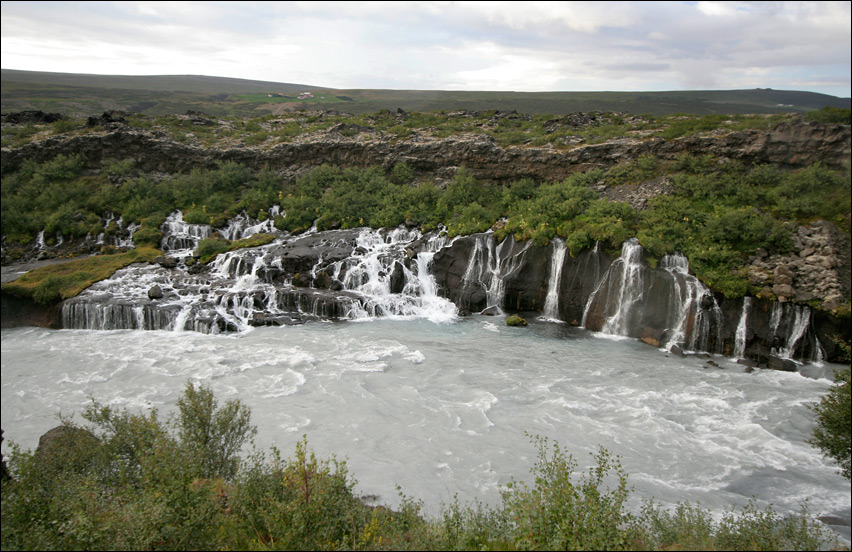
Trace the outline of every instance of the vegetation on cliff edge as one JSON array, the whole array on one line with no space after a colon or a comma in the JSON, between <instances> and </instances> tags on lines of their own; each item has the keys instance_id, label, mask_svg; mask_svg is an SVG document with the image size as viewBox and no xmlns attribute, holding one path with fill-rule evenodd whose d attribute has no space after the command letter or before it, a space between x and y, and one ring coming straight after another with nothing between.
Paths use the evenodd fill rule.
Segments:
<instances>
[{"instance_id":1,"label":"vegetation on cliff edge","mask_svg":"<svg viewBox=\"0 0 852 552\"><path fill-rule=\"evenodd\" d=\"M499 240L509 235L541 245L560 237L574 256L598 242L615 252L626 238L637 237L652 260L675 250L687 255L692 271L712 288L732 298L766 291L750 288L743 262L756 252L787 253L797 225L824 218L850 233L850 169L837 170L818 165L789 171L773 165L750 166L730 160L684 155L673 162L646 155L606 170L596 169L573 175L560 182L539 182L525 177L502 185L480 181L470 172L460 168L450 180L439 181L423 178L404 162L391 167L345 168L322 165L292 183L266 168L257 172L233 162L223 162L215 169L169 175L141 173L132 158L105 160L98 169L87 169L79 155L59 155L44 163L26 162L17 170L4 169L2 181L2 234L5 238L4 263L22 257L40 232L48 246L58 241L119 232L115 219L142 224L133 240L155 246L159 244L159 225L176 209L183 211L185 222L222 226L241 211L261 221L273 215L276 228L298 234L314 225L320 230L336 228L416 226L425 231L445 225L451 235L464 235L494 229ZM446 135L478 129L499 138L516 135L537 146L537 132L552 142L558 131L610 138L629 128L658 125L660 121L639 117L628 119L609 113L576 121L570 116L556 119L500 113L485 114L393 113L387 111L339 123L337 115L309 114L292 123L294 132L311 125L344 133L377 132L382 139L404 127ZM737 117L709 116L669 118L661 131L668 137L739 125ZM653 196L642 210L616 199L620 192L644 186L661 186L667 192ZM268 120L238 122L247 134L266 132ZM175 117L163 119L171 124L188 125L198 134L209 127ZM812 116L833 119L847 116L837 110L820 110ZM743 125L775 124L771 118L740 118ZM209 242L203 247L222 252L227 244Z\"/></svg>"}]
</instances>

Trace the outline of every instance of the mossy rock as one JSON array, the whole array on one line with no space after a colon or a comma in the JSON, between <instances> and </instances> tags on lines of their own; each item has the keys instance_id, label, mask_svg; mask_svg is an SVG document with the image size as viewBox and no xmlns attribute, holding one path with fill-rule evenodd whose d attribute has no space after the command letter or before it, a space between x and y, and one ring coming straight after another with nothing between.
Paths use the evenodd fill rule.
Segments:
<instances>
[{"instance_id":1,"label":"mossy rock","mask_svg":"<svg viewBox=\"0 0 852 552\"><path fill-rule=\"evenodd\" d=\"M527 321L523 318L517 315L511 315L506 318L506 324L509 326L527 326Z\"/></svg>"}]
</instances>

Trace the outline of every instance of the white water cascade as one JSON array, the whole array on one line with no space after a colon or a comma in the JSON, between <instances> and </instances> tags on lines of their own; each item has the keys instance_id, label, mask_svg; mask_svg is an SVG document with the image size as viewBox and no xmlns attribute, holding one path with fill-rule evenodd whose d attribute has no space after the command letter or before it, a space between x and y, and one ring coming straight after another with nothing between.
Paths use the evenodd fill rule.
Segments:
<instances>
[{"instance_id":1,"label":"white water cascade","mask_svg":"<svg viewBox=\"0 0 852 552\"><path fill-rule=\"evenodd\" d=\"M560 322L559 314L559 290L565 255L567 249L564 242L558 238L554 238L553 242L553 252L551 258L550 271L548 285L548 289L543 309L541 319Z\"/></svg>"},{"instance_id":2,"label":"white water cascade","mask_svg":"<svg viewBox=\"0 0 852 552\"><path fill-rule=\"evenodd\" d=\"M672 318L673 322L671 335L664 347L668 348L676 344L686 350L710 352L712 333L715 329L715 349L719 349L721 343L722 311L709 289L689 272L689 261L684 255L677 253L664 256L660 261L659 268L668 272L672 277L672 300L674 312Z\"/></svg>"},{"instance_id":3,"label":"white water cascade","mask_svg":"<svg viewBox=\"0 0 852 552\"><path fill-rule=\"evenodd\" d=\"M400 228L391 231L366 229L328 232L321 236L321 249L299 245L305 236L280 238L264 246L221 253L207 266L194 271L166 269L157 265L135 265L117 272L109 279L97 283L63 306L63 325L67 328L103 329L189 330L210 333L246 330L253 326L295 324L314 319L352 319L379 317L425 318L439 323L455 319L457 311L453 303L439 296L429 267L432 257L447 241L446 234L423 235L418 231ZM293 281L299 275L283 270L282 263L292 248L301 248L317 258L309 271L313 283L320 273L329 275L337 290ZM176 213L163 226L165 234L163 240L189 255L188 245L206 234L203 225L187 225ZM322 246L336 252L336 259L323 260Z\"/></svg>"},{"instance_id":4,"label":"white water cascade","mask_svg":"<svg viewBox=\"0 0 852 552\"><path fill-rule=\"evenodd\" d=\"M261 221L250 218L245 211L230 220L225 228L220 231L221 235L228 240L234 241L247 238L259 233L266 233L275 235L279 233L274 224L275 217L280 214L280 205L275 205L268 210L266 219Z\"/></svg>"},{"instance_id":5,"label":"white water cascade","mask_svg":"<svg viewBox=\"0 0 852 552\"><path fill-rule=\"evenodd\" d=\"M161 248L165 251L184 251L194 249L202 239L209 238L213 232L212 226L207 224L193 224L184 222L181 210L177 210L169 215L161 226L163 237L161 243Z\"/></svg>"},{"instance_id":6,"label":"white water cascade","mask_svg":"<svg viewBox=\"0 0 852 552\"><path fill-rule=\"evenodd\" d=\"M462 288L469 289L479 287L485 292L486 302L486 308L493 308L502 313L502 308L505 295L505 281L508 276L514 273L522 267L525 254L532 244L531 240L526 241L517 252L512 252L516 243L511 235L497 245L493 232L489 231L485 233L475 235L474 247L471 252L467 265L466 271L462 278Z\"/></svg>"},{"instance_id":7,"label":"white water cascade","mask_svg":"<svg viewBox=\"0 0 852 552\"><path fill-rule=\"evenodd\" d=\"M608 316L601 329L603 333L614 335L628 335L634 311L634 306L641 301L643 294L643 276L644 268L641 262L642 248L638 241L634 238L624 242L620 257L614 261L589 298L584 312L582 325L586 327L589 311L594 301L598 299L604 287L607 286L604 302L603 313L613 313Z\"/></svg>"},{"instance_id":8,"label":"white water cascade","mask_svg":"<svg viewBox=\"0 0 852 552\"><path fill-rule=\"evenodd\" d=\"M743 306L741 314L735 334L735 345L733 357L738 359L743 358L746 345L747 331L747 324L748 316L752 302L752 297L745 297L743 301Z\"/></svg>"},{"instance_id":9,"label":"white water cascade","mask_svg":"<svg viewBox=\"0 0 852 552\"><path fill-rule=\"evenodd\" d=\"M435 252L446 244L446 235L441 233L426 240L423 249L412 258L407 246L423 237L419 230L409 230L401 227L386 233L380 230L364 229L356 239L356 247L351 257L333 264L332 271L335 276L341 279L344 289L358 294L364 300L354 304L350 318L397 317L415 317L424 318L437 322L445 322L454 319L457 313L455 306L445 299L438 297L434 279L428 269ZM322 264L322 260L314 268L315 274Z\"/></svg>"},{"instance_id":10,"label":"white water cascade","mask_svg":"<svg viewBox=\"0 0 852 552\"><path fill-rule=\"evenodd\" d=\"M782 359L795 360L796 352L803 340L807 339L811 325L811 310L808 306L791 304L786 306L776 302L773 308L771 324L774 337L780 337L784 345L778 348L772 347L772 354ZM823 352L818 339L813 338L812 348L813 352L807 360L815 362L821 362L823 358ZM779 336L778 332L781 321L787 317L786 332ZM800 354L800 358L804 355Z\"/></svg>"}]
</instances>

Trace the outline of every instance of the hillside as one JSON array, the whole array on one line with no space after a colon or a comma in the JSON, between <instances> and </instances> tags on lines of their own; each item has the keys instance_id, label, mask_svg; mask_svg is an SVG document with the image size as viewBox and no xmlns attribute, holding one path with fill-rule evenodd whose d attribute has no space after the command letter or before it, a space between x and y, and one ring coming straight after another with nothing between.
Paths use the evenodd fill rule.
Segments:
<instances>
[{"instance_id":1,"label":"hillside","mask_svg":"<svg viewBox=\"0 0 852 552\"><path fill-rule=\"evenodd\" d=\"M27 110L39 110L77 116L87 116L109 110L121 110L153 115L177 114L192 110L219 116L257 116L307 109L337 110L355 114L370 113L383 109L415 111L464 110L495 110L558 115L584 111L604 111L668 115L679 113L706 114L767 114L796 112L801 113L824 107L850 108L850 99L808 92L765 89L652 92L553 92L397 90L362 89L338 90L307 84L282 83L195 75L139 76L114 76L37 72L2 69L2 86L0 90L0 109L5 113ZM313 97L299 98L302 92L311 92Z\"/></svg>"}]
</instances>

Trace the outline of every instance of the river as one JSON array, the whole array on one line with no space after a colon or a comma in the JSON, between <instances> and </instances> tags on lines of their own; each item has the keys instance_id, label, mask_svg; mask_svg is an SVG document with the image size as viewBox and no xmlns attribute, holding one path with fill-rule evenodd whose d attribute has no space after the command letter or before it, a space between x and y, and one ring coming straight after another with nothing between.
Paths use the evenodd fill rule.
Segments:
<instances>
[{"instance_id":1,"label":"river","mask_svg":"<svg viewBox=\"0 0 852 552\"><path fill-rule=\"evenodd\" d=\"M210 384L220 402L237 398L250 407L258 432L256 447L267 452L274 445L288 458L303 435L318 456L345 459L360 492L392 506L399 503L397 485L406 496L423 500L426 514L435 515L457 495L462 502L500 503L500 490L512 478L529 482L537 451L527 434L543 436L556 441L585 468L600 445L619 456L635 491L633 505L650 496L666 505L688 500L718 512L748 503L750 496L783 512L796 511L807 498L811 513L850 516L849 484L821 454L807 443L815 422L806 405L818 400L831 386L832 365L804 365L799 373L759 370L750 373L727 357L713 356L714 366L698 356L677 357L632 339L607 337L561 323L532 319L526 328L505 326L504 317L473 316L436 322L421 318L399 317L254 328L241 333L211 335L187 331L3 329L2 334L2 427L5 431L4 453L10 441L34 449L41 434L58 424L57 413L78 416L90 399L134 411L155 407L164 415L172 413L187 381Z\"/></svg>"}]
</instances>

